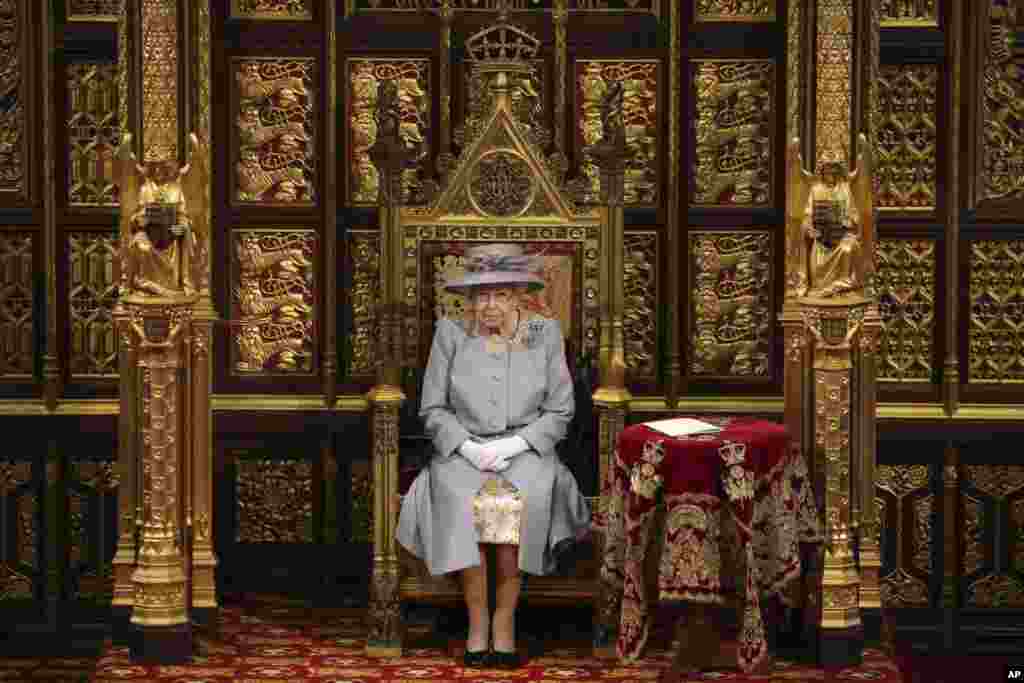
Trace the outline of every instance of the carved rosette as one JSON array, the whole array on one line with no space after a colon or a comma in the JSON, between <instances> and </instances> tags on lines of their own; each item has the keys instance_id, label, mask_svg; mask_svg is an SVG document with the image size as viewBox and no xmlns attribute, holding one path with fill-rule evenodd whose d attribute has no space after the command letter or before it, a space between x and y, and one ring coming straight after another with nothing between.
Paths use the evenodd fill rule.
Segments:
<instances>
[{"instance_id":1,"label":"carved rosette","mask_svg":"<svg viewBox=\"0 0 1024 683\"><path fill-rule=\"evenodd\" d=\"M258 459L238 458L236 462L237 472L236 489L237 521L235 542L240 543L313 543L313 463L308 460Z\"/></svg>"},{"instance_id":2,"label":"carved rosette","mask_svg":"<svg viewBox=\"0 0 1024 683\"><path fill-rule=\"evenodd\" d=\"M520 215L530 206L537 191L537 187L528 164L525 159L509 152L498 150L482 157L472 169L469 190L469 197L475 208L485 215L505 218Z\"/></svg>"}]
</instances>

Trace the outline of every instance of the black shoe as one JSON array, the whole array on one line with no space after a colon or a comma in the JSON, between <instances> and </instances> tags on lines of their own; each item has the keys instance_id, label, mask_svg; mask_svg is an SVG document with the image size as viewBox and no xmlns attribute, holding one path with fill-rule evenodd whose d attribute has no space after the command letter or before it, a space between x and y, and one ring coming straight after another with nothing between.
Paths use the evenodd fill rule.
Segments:
<instances>
[{"instance_id":1,"label":"black shoe","mask_svg":"<svg viewBox=\"0 0 1024 683\"><path fill-rule=\"evenodd\" d=\"M521 662L518 652L505 652L494 650L491 656L491 664L494 668L510 670L520 668Z\"/></svg>"},{"instance_id":2,"label":"black shoe","mask_svg":"<svg viewBox=\"0 0 1024 683\"><path fill-rule=\"evenodd\" d=\"M463 661L463 666L467 668L484 668L488 666L489 662L489 650L471 651L467 649L464 654Z\"/></svg>"}]
</instances>

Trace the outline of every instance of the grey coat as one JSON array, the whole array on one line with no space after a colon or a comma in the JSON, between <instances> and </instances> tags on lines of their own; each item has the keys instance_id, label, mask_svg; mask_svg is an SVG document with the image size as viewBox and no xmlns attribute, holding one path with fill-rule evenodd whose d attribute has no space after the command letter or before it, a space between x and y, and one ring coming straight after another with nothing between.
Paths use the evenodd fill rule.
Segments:
<instances>
[{"instance_id":1,"label":"grey coat","mask_svg":"<svg viewBox=\"0 0 1024 683\"><path fill-rule=\"evenodd\" d=\"M501 475L519 490L524 502L519 551L519 569L535 576L549 573L555 568L551 550L561 540L577 537L589 527L591 513L571 473L555 454L555 446L565 435L574 411L573 386L565 358L564 340L557 320L530 321L525 348L490 354L484 337L469 336L460 325L446 319L438 322L424 378L420 413L436 451L429 465L419 473L403 500L397 530L397 542L425 562L431 574L440 575L479 565L480 561L471 503L487 477L495 475L481 472L458 453L458 447L469 438L482 442L519 434L533 448L515 457Z\"/></svg>"}]
</instances>

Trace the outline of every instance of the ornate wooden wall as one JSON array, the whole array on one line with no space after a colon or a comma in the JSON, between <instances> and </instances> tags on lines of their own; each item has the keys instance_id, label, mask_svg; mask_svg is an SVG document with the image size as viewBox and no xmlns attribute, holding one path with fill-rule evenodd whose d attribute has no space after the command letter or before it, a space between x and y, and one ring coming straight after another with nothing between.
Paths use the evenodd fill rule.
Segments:
<instances>
[{"instance_id":1,"label":"ornate wooden wall","mask_svg":"<svg viewBox=\"0 0 1024 683\"><path fill-rule=\"evenodd\" d=\"M237 323L218 330L215 387L219 523L217 536L226 588L243 585L255 558L286 573L262 576L256 585L279 585L316 559L364 547L370 533L364 390L372 383L378 263L375 172L366 152L374 141L373 102L381 80L398 80L404 136L420 150L420 169L407 173L408 202L459 146L458 123L486 98L462 64L461 41L493 18L485 2L365 0L211 2L212 60L219 105L213 111L215 300L222 316ZM1022 479L1009 435L1024 419L1024 257L1022 124L1024 3L1019 0L878 0L881 69L874 75L862 48L850 97L863 124L872 121L877 137L879 237L876 256L884 331L880 362L878 499L883 513L883 585L889 600L919 609L921 624L936 623L935 639L993 642L983 623L1024 605L1019 547ZM595 103L610 80L624 81L630 163L626 178L627 353L635 421L666 412L781 414L781 352L776 319L782 287L783 154L787 136L810 136L812 97L797 86L796 73L815 74L814 55L798 51L812 14L809 0L757 0L743 16L725 0L513 1L512 18L545 41L544 57L522 100L522 117L554 128L553 145L594 189L592 165L580 149L601 130ZM0 110L0 416L33 443L0 461L0 520L11 543L0 549L0 613L46 629L50 595L80 606L78 622L96 621L108 586L118 478L114 463L118 344L109 315L114 300L117 193L110 162L126 112L117 87L117 1L56 0L48 22L44 3L16 0L1 12L5 93ZM317 584L358 584L360 572L317 560ZM961 607L959 622L929 620L945 607ZM82 440L60 430L75 428L95 435Z\"/></svg>"}]
</instances>

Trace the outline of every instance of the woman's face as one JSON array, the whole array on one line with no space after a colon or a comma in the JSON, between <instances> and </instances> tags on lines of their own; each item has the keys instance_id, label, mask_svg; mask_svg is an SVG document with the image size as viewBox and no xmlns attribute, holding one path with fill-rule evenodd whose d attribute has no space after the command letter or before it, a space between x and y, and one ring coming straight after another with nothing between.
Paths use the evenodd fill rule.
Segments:
<instances>
[{"instance_id":1,"label":"woman's face","mask_svg":"<svg viewBox=\"0 0 1024 683\"><path fill-rule=\"evenodd\" d=\"M483 287L474 291L471 296L471 304L476 314L477 320L481 325L490 328L499 328L503 326L510 316L518 307L522 289L511 287Z\"/></svg>"}]
</instances>

